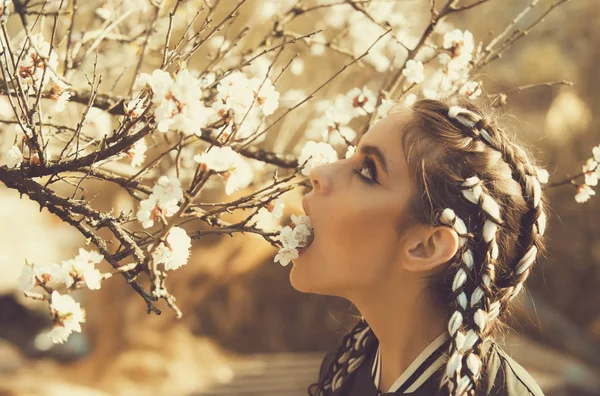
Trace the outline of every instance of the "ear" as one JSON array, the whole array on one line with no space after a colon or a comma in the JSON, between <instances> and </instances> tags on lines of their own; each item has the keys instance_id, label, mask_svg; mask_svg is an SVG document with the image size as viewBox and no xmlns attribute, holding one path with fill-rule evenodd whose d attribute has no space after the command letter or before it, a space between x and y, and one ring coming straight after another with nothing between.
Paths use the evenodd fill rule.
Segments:
<instances>
[{"instance_id":1,"label":"ear","mask_svg":"<svg viewBox=\"0 0 600 396\"><path fill-rule=\"evenodd\" d=\"M459 237L455 230L447 226L435 226L420 224L414 226L405 236L401 245L403 259L401 261L404 268L408 271L415 272L431 270L451 259L457 252L459 245Z\"/></svg>"}]
</instances>

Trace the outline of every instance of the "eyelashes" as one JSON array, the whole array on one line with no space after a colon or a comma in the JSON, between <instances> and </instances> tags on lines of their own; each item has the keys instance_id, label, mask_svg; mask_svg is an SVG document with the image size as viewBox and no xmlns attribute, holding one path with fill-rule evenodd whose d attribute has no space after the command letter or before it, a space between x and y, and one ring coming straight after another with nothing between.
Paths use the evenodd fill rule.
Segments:
<instances>
[{"instance_id":1,"label":"eyelashes","mask_svg":"<svg viewBox=\"0 0 600 396\"><path fill-rule=\"evenodd\" d=\"M369 184L380 184L377 180L377 171L376 166L373 160L368 157L365 157L361 166L359 169L353 169L353 172L361 179ZM367 168L372 176L372 179L362 174L362 170Z\"/></svg>"}]
</instances>

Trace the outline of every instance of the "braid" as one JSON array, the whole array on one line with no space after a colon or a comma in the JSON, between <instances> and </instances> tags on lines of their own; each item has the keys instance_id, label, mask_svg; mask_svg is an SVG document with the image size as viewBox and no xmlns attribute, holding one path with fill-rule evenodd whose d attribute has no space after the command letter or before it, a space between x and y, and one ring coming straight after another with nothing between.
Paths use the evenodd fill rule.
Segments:
<instances>
[{"instance_id":1,"label":"braid","mask_svg":"<svg viewBox=\"0 0 600 396\"><path fill-rule=\"evenodd\" d=\"M487 218L484 224L482 232L486 247L481 282L472 293L470 304L473 313L474 329L469 330L462 348L465 353L466 366L459 360L461 354L456 352L449 358L447 374L449 376L452 370L460 371L461 367L466 373L458 382L456 387L449 382L448 387L451 394L456 389L455 394L461 395L465 392L473 394L482 364L480 356L482 352L481 348L487 323L500 315L502 300L509 301L517 296L529 274L537 253L546 224L546 216L543 209L541 188L536 169L530 164L524 152L506 139L491 134L492 129L482 117L471 111L458 106L450 106L447 116L460 122L470 133L470 137L479 138L489 146L500 153L503 159L512 169L512 178L521 185L524 199L528 201L530 210L521 218L521 228L531 232L520 233L518 246L523 246L523 253L515 257L516 264L511 265L514 270L509 284L503 287L496 281L494 264L498 257L498 245L496 239L497 227L503 224L500 214L500 207L482 185L477 175L466 179L462 186L469 188L462 191L464 197L472 203L478 205ZM495 300L495 292L492 288L493 284L503 290L500 297ZM443 379L442 385L447 382Z\"/></svg>"},{"instance_id":2,"label":"braid","mask_svg":"<svg viewBox=\"0 0 600 396\"><path fill-rule=\"evenodd\" d=\"M443 383L448 382L452 388L456 387L459 381L459 375L462 364L462 357L461 353L464 343L465 335L460 329L463 324L463 320L466 316L467 304L467 297L465 291L465 284L467 279L467 275L473 268L473 256L471 250L467 247L462 255L461 266L456 273L452 285L452 290L455 297L454 302L455 310L450 319L448 325L448 332L452 340L448 352L450 357L447 363ZM469 236L467 228L463 220L457 216L451 208L445 208L439 219L442 223L450 226L456 231L459 236L459 248L465 246Z\"/></svg>"},{"instance_id":3,"label":"braid","mask_svg":"<svg viewBox=\"0 0 600 396\"><path fill-rule=\"evenodd\" d=\"M311 384L308 389L310 396L319 396L340 394L344 394L344 385L348 383L348 379L360 366L366 358L368 351L376 340L371 328L363 317L343 338L336 352L332 361L326 369L325 374L318 383Z\"/></svg>"},{"instance_id":4,"label":"braid","mask_svg":"<svg viewBox=\"0 0 600 396\"><path fill-rule=\"evenodd\" d=\"M457 390L458 395L473 388L473 394L482 364L481 357L482 351L481 347L485 336L487 322L498 316L500 306L499 301L492 302L494 298L494 293L492 289L496 276L495 263L498 258L499 250L496 238L498 227L503 224L500 213L500 207L487 191L485 187L476 175L467 179L462 185L469 188L463 190L463 196L470 202L479 206L486 217L482 232L483 240L485 247L484 263L482 267L483 274L480 282L471 295L470 305L475 325L469 338L469 344L465 346L466 352L466 373L464 379Z\"/></svg>"},{"instance_id":5,"label":"braid","mask_svg":"<svg viewBox=\"0 0 600 396\"><path fill-rule=\"evenodd\" d=\"M483 141L492 148L501 153L503 160L512 167L512 177L521 185L523 196L529 203L531 209L521 219L521 228L530 232L520 233L518 246L522 246L522 254L515 257L515 261L512 265L514 272L507 285L498 285L505 289L504 293L508 302L518 295L525 281L529 275L530 269L536 258L538 251L543 245L541 239L545 231L547 219L542 201L542 190L537 174L537 168L531 165L529 160L521 148L511 142L500 134L491 134L492 128L479 114L459 106L450 106L448 113L449 117L457 120L463 125L475 136L481 136Z\"/></svg>"},{"instance_id":6,"label":"braid","mask_svg":"<svg viewBox=\"0 0 600 396\"><path fill-rule=\"evenodd\" d=\"M470 303L474 327L469 330L466 336L458 330L464 314L456 310L449 321L449 331L454 341L450 347L450 357L447 364L446 375L442 380L442 386L448 382L448 387L450 392L456 389L455 394L460 395L476 386L482 364L481 358L479 357L487 321L495 318L499 312L499 303L491 304L493 297L491 286L495 279L495 270L494 263L498 256L498 247L495 236L498 226L503 224L500 214L500 207L496 202L487 192L476 175L465 180L462 184L462 195L469 201L481 207L482 211L489 217L483 227L483 238L487 245L483 270L482 283L476 287L471 296ZM439 221L453 227L459 235L464 234L466 229L463 221L455 215L452 209L446 207ZM460 267L455 276L452 287L454 294L460 292L459 296L465 296L463 291L456 288L464 285L466 278L466 272ZM473 270L473 256L471 250L466 250L463 254L463 262L469 270ZM459 305L466 311L466 297L459 301ZM460 376L461 368L466 374Z\"/></svg>"}]
</instances>

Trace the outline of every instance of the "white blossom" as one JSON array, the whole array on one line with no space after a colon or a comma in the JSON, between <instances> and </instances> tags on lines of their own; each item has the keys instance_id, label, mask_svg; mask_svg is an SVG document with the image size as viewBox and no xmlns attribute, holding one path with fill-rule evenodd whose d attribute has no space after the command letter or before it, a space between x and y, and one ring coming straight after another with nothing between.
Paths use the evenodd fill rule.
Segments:
<instances>
[{"instance_id":1,"label":"white blossom","mask_svg":"<svg viewBox=\"0 0 600 396\"><path fill-rule=\"evenodd\" d=\"M71 96L71 92L69 90L69 86L58 79L54 79L51 86L50 91L50 98L55 102L54 109L55 112L60 112L64 111L69 100Z\"/></svg>"},{"instance_id":2,"label":"white blossom","mask_svg":"<svg viewBox=\"0 0 600 396\"><path fill-rule=\"evenodd\" d=\"M180 131L187 135L197 134L202 125L207 124L212 113L207 110L201 101L202 95L201 81L186 69L182 70L173 78L167 73L157 68L152 74L142 73L137 80L137 84L149 86L152 91L152 102L156 105L154 115L158 124L157 129L162 132L175 131Z\"/></svg>"},{"instance_id":3,"label":"white blossom","mask_svg":"<svg viewBox=\"0 0 600 396\"><path fill-rule=\"evenodd\" d=\"M239 154L233 150L230 146L225 146L221 147L217 146L212 146L211 148L201 154L195 155L194 159L197 163L204 164L210 169L217 172L221 172L229 170L238 160Z\"/></svg>"},{"instance_id":4,"label":"white blossom","mask_svg":"<svg viewBox=\"0 0 600 396\"><path fill-rule=\"evenodd\" d=\"M130 101L124 104L126 114L131 116L133 118L140 116L143 113L144 109L144 99L142 98L138 98Z\"/></svg>"},{"instance_id":5,"label":"white blossom","mask_svg":"<svg viewBox=\"0 0 600 396\"><path fill-rule=\"evenodd\" d=\"M249 186L253 179L254 175L252 167L242 158L239 159L241 160L237 162L234 167L229 173L230 174L223 177L226 182L225 191L227 195L231 195L231 194L239 189L245 188Z\"/></svg>"},{"instance_id":6,"label":"white blossom","mask_svg":"<svg viewBox=\"0 0 600 396\"><path fill-rule=\"evenodd\" d=\"M205 89L212 85L216 80L216 74L213 72L209 72L200 77L200 84L201 88Z\"/></svg>"},{"instance_id":7,"label":"white blossom","mask_svg":"<svg viewBox=\"0 0 600 396\"><path fill-rule=\"evenodd\" d=\"M592 152L593 152L594 160L599 163L600 163L600 145L593 147Z\"/></svg>"},{"instance_id":8,"label":"white blossom","mask_svg":"<svg viewBox=\"0 0 600 396\"><path fill-rule=\"evenodd\" d=\"M364 59L374 67L377 72L385 72L391 65L391 57L385 52L392 39L389 34L381 38L379 37L385 33L385 29L379 25L374 23L369 19L365 17L362 13L357 12L351 14L348 22L349 30L348 35L351 40L351 46L353 54L358 57L370 48Z\"/></svg>"},{"instance_id":9,"label":"white blossom","mask_svg":"<svg viewBox=\"0 0 600 396\"><path fill-rule=\"evenodd\" d=\"M549 172L545 169L541 168L537 168L536 170L536 174L539 182L543 184L544 184L548 183L549 177Z\"/></svg>"},{"instance_id":10,"label":"white blossom","mask_svg":"<svg viewBox=\"0 0 600 396\"><path fill-rule=\"evenodd\" d=\"M213 107L222 118L228 110L231 109L237 113L241 113L240 122L243 115L253 101L253 93L250 88L250 80L241 72L236 70L223 78L217 86L218 95L216 100L213 105Z\"/></svg>"},{"instance_id":11,"label":"white blossom","mask_svg":"<svg viewBox=\"0 0 600 396\"><path fill-rule=\"evenodd\" d=\"M294 225L292 236L297 242L298 245L301 246L305 245L308 239L312 232L310 231L313 229L312 224L309 217L304 215L298 216L292 214L291 218Z\"/></svg>"},{"instance_id":12,"label":"white blossom","mask_svg":"<svg viewBox=\"0 0 600 396\"><path fill-rule=\"evenodd\" d=\"M325 52L325 43L328 41L322 31L310 37L309 42L311 43L310 47L311 55L316 56L322 56Z\"/></svg>"},{"instance_id":13,"label":"white blossom","mask_svg":"<svg viewBox=\"0 0 600 396\"><path fill-rule=\"evenodd\" d=\"M170 92L178 102L184 105L189 105L199 101L201 96L201 88L200 81L196 78L186 69L182 70L176 75L172 85L170 88Z\"/></svg>"},{"instance_id":14,"label":"white blossom","mask_svg":"<svg viewBox=\"0 0 600 396\"><path fill-rule=\"evenodd\" d=\"M577 192L575 196L575 200L579 203L583 203L588 201L592 195L595 195L595 191L589 186L585 184L584 184L577 186Z\"/></svg>"},{"instance_id":15,"label":"white blossom","mask_svg":"<svg viewBox=\"0 0 600 396\"><path fill-rule=\"evenodd\" d=\"M113 16L113 11L111 8L110 9L108 4L104 4L100 7L96 8L95 13L97 16L105 20L110 20Z\"/></svg>"},{"instance_id":16,"label":"white blossom","mask_svg":"<svg viewBox=\"0 0 600 396\"><path fill-rule=\"evenodd\" d=\"M146 228L152 227L154 225L154 221L158 219L162 216L168 217L173 215L177 210L176 206L171 205L167 208L162 207L158 204L158 200L154 195L150 195L147 199L140 201L140 205L138 211L136 215L137 219L141 222L143 227Z\"/></svg>"},{"instance_id":17,"label":"white blossom","mask_svg":"<svg viewBox=\"0 0 600 396\"><path fill-rule=\"evenodd\" d=\"M179 179L175 176L168 177L163 175L158 180L152 190L152 194L146 199L140 202L140 206L136 215L137 219L141 222L144 228L153 227L154 221L162 217L172 217L179 209L178 203L183 197L183 191Z\"/></svg>"},{"instance_id":18,"label":"white blossom","mask_svg":"<svg viewBox=\"0 0 600 396\"><path fill-rule=\"evenodd\" d=\"M444 34L443 41L443 49L453 49L457 56L471 55L474 49L474 42L472 33L469 31L462 31L458 29L453 30Z\"/></svg>"},{"instance_id":19,"label":"white blossom","mask_svg":"<svg viewBox=\"0 0 600 396\"><path fill-rule=\"evenodd\" d=\"M596 186L598 183L598 175L597 171L598 167L598 163L593 158L589 158L583 166L583 171L585 178L585 184L589 186Z\"/></svg>"},{"instance_id":20,"label":"white blossom","mask_svg":"<svg viewBox=\"0 0 600 396\"><path fill-rule=\"evenodd\" d=\"M139 75L136 81L136 85L143 86L148 86L151 88L153 95L153 102L158 103L164 100L170 89L173 83L173 79L171 77L169 73L159 69L155 69L152 73L153 74L143 73Z\"/></svg>"},{"instance_id":21,"label":"white blossom","mask_svg":"<svg viewBox=\"0 0 600 396\"><path fill-rule=\"evenodd\" d=\"M355 12L354 8L348 4L341 4L336 6L329 12L324 12L323 17L324 22L329 26L334 29L339 29L343 28L346 24L351 14ZM318 4L325 4L327 3L321 0ZM327 8L324 10L328 10ZM328 2L331 3L331 1Z\"/></svg>"},{"instance_id":22,"label":"white blossom","mask_svg":"<svg viewBox=\"0 0 600 396\"><path fill-rule=\"evenodd\" d=\"M18 279L19 289L26 291L31 291L36 286L38 282L54 286L57 286L65 282L69 275L62 266L54 263L50 264L34 264L26 262Z\"/></svg>"},{"instance_id":23,"label":"white blossom","mask_svg":"<svg viewBox=\"0 0 600 396\"><path fill-rule=\"evenodd\" d=\"M6 155L6 159L5 164L8 168L20 167L21 164L23 160L23 155L18 146L13 146L7 151Z\"/></svg>"},{"instance_id":24,"label":"white blossom","mask_svg":"<svg viewBox=\"0 0 600 396\"><path fill-rule=\"evenodd\" d=\"M354 112L354 117L361 116L373 112L377 101L377 97L366 87L361 88L354 88L349 91L346 95Z\"/></svg>"},{"instance_id":25,"label":"white blossom","mask_svg":"<svg viewBox=\"0 0 600 396\"><path fill-rule=\"evenodd\" d=\"M258 17L258 21L262 22L268 20L269 20L278 15L282 15L290 10L295 4L297 0L262 0L258 5L256 9L256 16Z\"/></svg>"},{"instance_id":26,"label":"white blossom","mask_svg":"<svg viewBox=\"0 0 600 396\"><path fill-rule=\"evenodd\" d=\"M58 343L64 343L73 331L81 332L81 328L80 324L86 322L86 314L84 309L69 295L60 295L57 291L53 291L51 297L50 309L54 323L54 326L50 333L53 342Z\"/></svg>"},{"instance_id":27,"label":"white blossom","mask_svg":"<svg viewBox=\"0 0 600 396\"><path fill-rule=\"evenodd\" d=\"M292 74L295 76L299 76L303 74L305 66L305 64L304 60L298 57L298 58L294 59L290 65L290 69Z\"/></svg>"},{"instance_id":28,"label":"white blossom","mask_svg":"<svg viewBox=\"0 0 600 396\"><path fill-rule=\"evenodd\" d=\"M280 94L275 89L269 77L263 80L263 79L255 77L256 78L251 79L249 83L251 89L256 97L257 101L265 115L270 115L276 110L278 106L278 102Z\"/></svg>"},{"instance_id":29,"label":"white blossom","mask_svg":"<svg viewBox=\"0 0 600 396\"><path fill-rule=\"evenodd\" d=\"M479 83L475 81L469 81L464 84L463 84L459 90L459 94L466 96L470 99L475 99L481 95L482 91Z\"/></svg>"},{"instance_id":30,"label":"white blossom","mask_svg":"<svg viewBox=\"0 0 600 396\"><path fill-rule=\"evenodd\" d=\"M127 152L128 155L131 160L131 165L134 167L138 167L142 165L145 159L145 154L147 150L147 146L144 137L134 143Z\"/></svg>"},{"instance_id":31,"label":"white blossom","mask_svg":"<svg viewBox=\"0 0 600 396\"><path fill-rule=\"evenodd\" d=\"M209 49L214 52L226 50L231 44L232 43L228 40L222 35L215 35L209 40L207 44Z\"/></svg>"},{"instance_id":32,"label":"white blossom","mask_svg":"<svg viewBox=\"0 0 600 396\"><path fill-rule=\"evenodd\" d=\"M237 190L247 187L253 181L254 173L252 168L244 158L228 146L221 147L213 146L210 150L200 155L194 156L194 161L203 164L210 169L219 172L225 172L222 176L226 183L225 190L226 194L230 195Z\"/></svg>"},{"instance_id":33,"label":"white blossom","mask_svg":"<svg viewBox=\"0 0 600 396\"><path fill-rule=\"evenodd\" d=\"M298 240L297 240L293 230L294 229L289 226L287 226L282 228L278 237L278 240L282 243L283 247L291 248L295 248L298 247Z\"/></svg>"},{"instance_id":34,"label":"white blossom","mask_svg":"<svg viewBox=\"0 0 600 396\"><path fill-rule=\"evenodd\" d=\"M173 227L169 232L166 239L167 244L161 242L152 254L153 258L157 264L164 264L165 270L172 270L177 269L186 264L189 258L191 243L191 239L183 228Z\"/></svg>"},{"instance_id":35,"label":"white blossom","mask_svg":"<svg viewBox=\"0 0 600 396\"><path fill-rule=\"evenodd\" d=\"M299 164L302 164L308 160L308 162L302 170L302 175L308 176L311 169L320 165L337 161L338 159L337 153L329 143L308 141L302 149L298 159Z\"/></svg>"},{"instance_id":36,"label":"white blossom","mask_svg":"<svg viewBox=\"0 0 600 396\"><path fill-rule=\"evenodd\" d=\"M157 197L159 203L165 203L173 201L177 202L183 199L183 191L180 180L174 175L167 176L163 175L160 176L152 190L152 194Z\"/></svg>"},{"instance_id":37,"label":"white blossom","mask_svg":"<svg viewBox=\"0 0 600 396\"><path fill-rule=\"evenodd\" d=\"M283 214L283 210L285 206L284 202L280 197L269 203L268 209L272 214L274 218L281 218Z\"/></svg>"},{"instance_id":38,"label":"white blossom","mask_svg":"<svg viewBox=\"0 0 600 396\"><path fill-rule=\"evenodd\" d=\"M279 261L282 266L287 266L291 261L291 260L295 259L299 257L298 251L295 248L283 247L278 252L274 258L275 262Z\"/></svg>"},{"instance_id":39,"label":"white blossom","mask_svg":"<svg viewBox=\"0 0 600 396\"><path fill-rule=\"evenodd\" d=\"M397 104L397 102L393 100L389 99L383 99L381 104L378 108L377 111L376 120L383 118L388 115L389 111L391 110L393 106Z\"/></svg>"},{"instance_id":40,"label":"white blossom","mask_svg":"<svg viewBox=\"0 0 600 396\"><path fill-rule=\"evenodd\" d=\"M355 146L349 146L345 154L345 158L347 159L351 157L352 157L355 152Z\"/></svg>"},{"instance_id":41,"label":"white blossom","mask_svg":"<svg viewBox=\"0 0 600 396\"><path fill-rule=\"evenodd\" d=\"M281 242L282 246L274 258L274 263L279 261L282 266L287 266L292 259L299 258L298 248L304 247L309 241L310 237L313 233L313 229L311 221L309 217L304 215L299 215L299 216L292 214L293 228L289 226L282 227L277 238Z\"/></svg>"},{"instance_id":42,"label":"white blossom","mask_svg":"<svg viewBox=\"0 0 600 396\"><path fill-rule=\"evenodd\" d=\"M58 79L52 70L56 71L58 64L58 56L56 51L51 51L49 59L44 59L50 53L50 44L46 42L42 34L30 34L31 40L26 36L21 40L19 53L22 53L18 67L19 76L27 83L30 78L37 82L44 76L44 80L38 86L43 87L51 78Z\"/></svg>"},{"instance_id":43,"label":"white blossom","mask_svg":"<svg viewBox=\"0 0 600 396\"><path fill-rule=\"evenodd\" d=\"M297 226L302 225L306 227L308 229L313 229L311 219L309 216L303 215L298 215L292 214L291 217L292 222Z\"/></svg>"},{"instance_id":44,"label":"white blossom","mask_svg":"<svg viewBox=\"0 0 600 396\"><path fill-rule=\"evenodd\" d=\"M356 138L357 134L351 127L347 126L339 126L331 131L328 135L327 142L333 146L336 147L347 144L347 142L352 142Z\"/></svg>"},{"instance_id":45,"label":"white blossom","mask_svg":"<svg viewBox=\"0 0 600 396\"><path fill-rule=\"evenodd\" d=\"M329 106L325 113L325 117L329 120L331 128L337 125L346 125L355 117L356 111L349 99L346 95L338 94L334 99L333 104Z\"/></svg>"},{"instance_id":46,"label":"white blossom","mask_svg":"<svg viewBox=\"0 0 600 396\"><path fill-rule=\"evenodd\" d=\"M109 136L112 132L112 125L111 127L112 120L111 116L107 112L100 109L96 107L90 107L83 123L82 132L86 135L94 139L98 140L105 136Z\"/></svg>"},{"instance_id":47,"label":"white blossom","mask_svg":"<svg viewBox=\"0 0 600 396\"><path fill-rule=\"evenodd\" d=\"M413 93L410 93L406 95L404 103L408 106L412 106L416 101L417 99L417 95Z\"/></svg>"},{"instance_id":48,"label":"white blossom","mask_svg":"<svg viewBox=\"0 0 600 396\"><path fill-rule=\"evenodd\" d=\"M424 68L423 63L419 61L415 61L411 59L407 61L405 67L402 72L406 78L408 83L417 83L415 84L421 83L424 79Z\"/></svg>"},{"instance_id":49,"label":"white blossom","mask_svg":"<svg viewBox=\"0 0 600 396\"><path fill-rule=\"evenodd\" d=\"M270 202L267 207L261 207L253 217L256 222L256 227L263 230L269 231L276 230L280 229L279 220L282 217L284 204L280 199Z\"/></svg>"},{"instance_id":50,"label":"white blossom","mask_svg":"<svg viewBox=\"0 0 600 396\"><path fill-rule=\"evenodd\" d=\"M66 287L71 287L76 282L82 280L89 289L96 290L100 289L101 285L102 275L95 265L100 263L103 259L103 256L97 252L90 251L80 248L78 254L75 258L67 260L62 263L62 267L69 275L65 280Z\"/></svg>"}]
</instances>

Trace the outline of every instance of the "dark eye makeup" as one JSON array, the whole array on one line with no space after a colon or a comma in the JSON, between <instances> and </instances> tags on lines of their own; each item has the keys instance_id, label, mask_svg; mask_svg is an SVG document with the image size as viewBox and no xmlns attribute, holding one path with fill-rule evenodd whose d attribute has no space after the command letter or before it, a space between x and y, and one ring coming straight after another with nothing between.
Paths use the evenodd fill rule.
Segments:
<instances>
[{"instance_id":1,"label":"dark eye makeup","mask_svg":"<svg viewBox=\"0 0 600 396\"><path fill-rule=\"evenodd\" d=\"M360 178L364 181L369 184L380 184L377 179L377 169L375 164L373 160L365 155L362 165L359 169L353 169L353 172ZM362 174L363 169L367 168L372 176L372 179Z\"/></svg>"}]
</instances>

